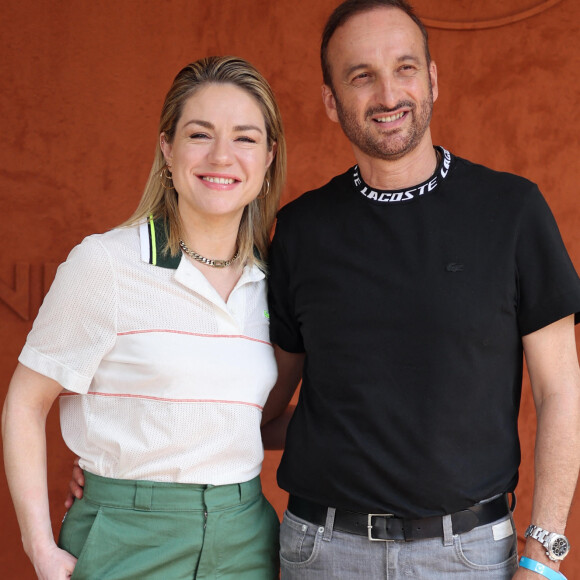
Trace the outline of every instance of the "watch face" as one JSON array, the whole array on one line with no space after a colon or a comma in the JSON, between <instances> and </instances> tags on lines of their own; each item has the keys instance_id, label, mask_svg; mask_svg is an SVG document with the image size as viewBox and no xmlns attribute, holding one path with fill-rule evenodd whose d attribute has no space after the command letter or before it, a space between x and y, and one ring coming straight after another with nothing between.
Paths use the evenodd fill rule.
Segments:
<instances>
[{"instance_id":1,"label":"watch face","mask_svg":"<svg viewBox=\"0 0 580 580\"><path fill-rule=\"evenodd\" d=\"M567 554L570 548L569 542L565 536L560 535L556 535L549 543L549 550L555 559L560 559L564 558Z\"/></svg>"}]
</instances>

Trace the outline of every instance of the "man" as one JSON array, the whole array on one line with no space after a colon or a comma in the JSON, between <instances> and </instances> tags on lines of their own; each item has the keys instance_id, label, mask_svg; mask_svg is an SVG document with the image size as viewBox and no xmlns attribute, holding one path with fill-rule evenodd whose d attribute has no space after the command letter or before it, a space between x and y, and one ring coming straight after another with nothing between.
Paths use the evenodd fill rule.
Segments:
<instances>
[{"instance_id":1,"label":"man","mask_svg":"<svg viewBox=\"0 0 580 580\"><path fill-rule=\"evenodd\" d=\"M278 355L280 379L264 412L265 423L284 411L302 375L301 394L287 433L286 446L278 474L279 485L291 494L281 531L282 579L509 579L557 578L560 559L568 552L564 530L578 474L580 441L580 379L573 326L580 310L580 284L550 212L535 185L517 176L497 173L454 156L441 147L433 148L429 127L432 109L438 94L437 69L429 54L425 29L404 0L347 0L332 13L324 32L321 52L324 82L322 97L330 120L339 123L353 147L357 165L320 189L306 194L281 210L270 256L270 300L271 334ZM520 568L515 553L517 541L507 497L516 487L520 456L517 428L524 352L527 361L538 418L532 520Z\"/></svg>"}]
</instances>

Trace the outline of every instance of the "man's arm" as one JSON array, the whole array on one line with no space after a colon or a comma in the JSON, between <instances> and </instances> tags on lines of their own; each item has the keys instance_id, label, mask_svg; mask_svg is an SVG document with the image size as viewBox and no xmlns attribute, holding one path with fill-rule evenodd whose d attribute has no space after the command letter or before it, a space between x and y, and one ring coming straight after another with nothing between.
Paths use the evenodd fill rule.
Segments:
<instances>
[{"instance_id":1,"label":"man's arm","mask_svg":"<svg viewBox=\"0 0 580 580\"><path fill-rule=\"evenodd\" d=\"M567 520L577 481L580 462L580 372L575 340L573 315L545 327L522 338L537 416L537 428L535 452L535 476L531 523L551 532L564 534ZM543 546L536 539L528 538L524 551L525 556L557 570L560 565L548 559ZM538 578L538 574L520 568L515 576L518 580Z\"/></svg>"},{"instance_id":2,"label":"man's arm","mask_svg":"<svg viewBox=\"0 0 580 580\"><path fill-rule=\"evenodd\" d=\"M285 351L274 344L275 355L278 368L278 379L270 394L263 410L262 425L262 437L265 449L282 449L284 445L287 426L291 418L294 408L288 406L301 380L305 357L304 353L292 353Z\"/></svg>"}]
</instances>

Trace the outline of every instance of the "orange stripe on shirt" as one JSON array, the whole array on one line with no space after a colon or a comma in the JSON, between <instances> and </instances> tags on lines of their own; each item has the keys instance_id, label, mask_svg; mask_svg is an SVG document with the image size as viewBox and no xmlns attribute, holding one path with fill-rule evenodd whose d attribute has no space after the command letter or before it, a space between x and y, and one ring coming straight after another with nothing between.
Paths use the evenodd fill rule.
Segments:
<instances>
[{"instance_id":1,"label":"orange stripe on shirt","mask_svg":"<svg viewBox=\"0 0 580 580\"><path fill-rule=\"evenodd\" d=\"M89 392L85 395L122 398L135 398L167 402L192 403L212 403L235 404L249 406L257 408L262 411L263 407L260 405L242 401L219 400L205 399L175 399L143 395L131 394L99 393L100 392ZM83 394L68 392L59 394L60 397L77 396L84 396Z\"/></svg>"},{"instance_id":2,"label":"orange stripe on shirt","mask_svg":"<svg viewBox=\"0 0 580 580\"><path fill-rule=\"evenodd\" d=\"M155 333L168 333L210 338L219 338L242 339L257 342L271 346L270 342L265 341L243 335L229 335L209 334L195 333L184 331L165 329L150 329L148 330L137 330L117 333L117 336L123 336L136 334Z\"/></svg>"}]
</instances>

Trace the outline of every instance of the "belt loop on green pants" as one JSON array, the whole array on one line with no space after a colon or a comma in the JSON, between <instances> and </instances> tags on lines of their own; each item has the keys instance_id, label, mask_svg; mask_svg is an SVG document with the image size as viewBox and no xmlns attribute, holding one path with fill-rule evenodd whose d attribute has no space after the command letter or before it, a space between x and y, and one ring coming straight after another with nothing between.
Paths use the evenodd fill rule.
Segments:
<instances>
[{"instance_id":1,"label":"belt loop on green pants","mask_svg":"<svg viewBox=\"0 0 580 580\"><path fill-rule=\"evenodd\" d=\"M135 489L134 508L138 510L150 511L152 505L153 487L154 483L151 481L146 481L140 480L135 482Z\"/></svg>"},{"instance_id":2,"label":"belt loop on green pants","mask_svg":"<svg viewBox=\"0 0 580 580\"><path fill-rule=\"evenodd\" d=\"M238 484L239 488L240 499L240 503L245 503L252 500L256 498L260 495L262 491L260 478L259 477L252 480Z\"/></svg>"}]
</instances>

